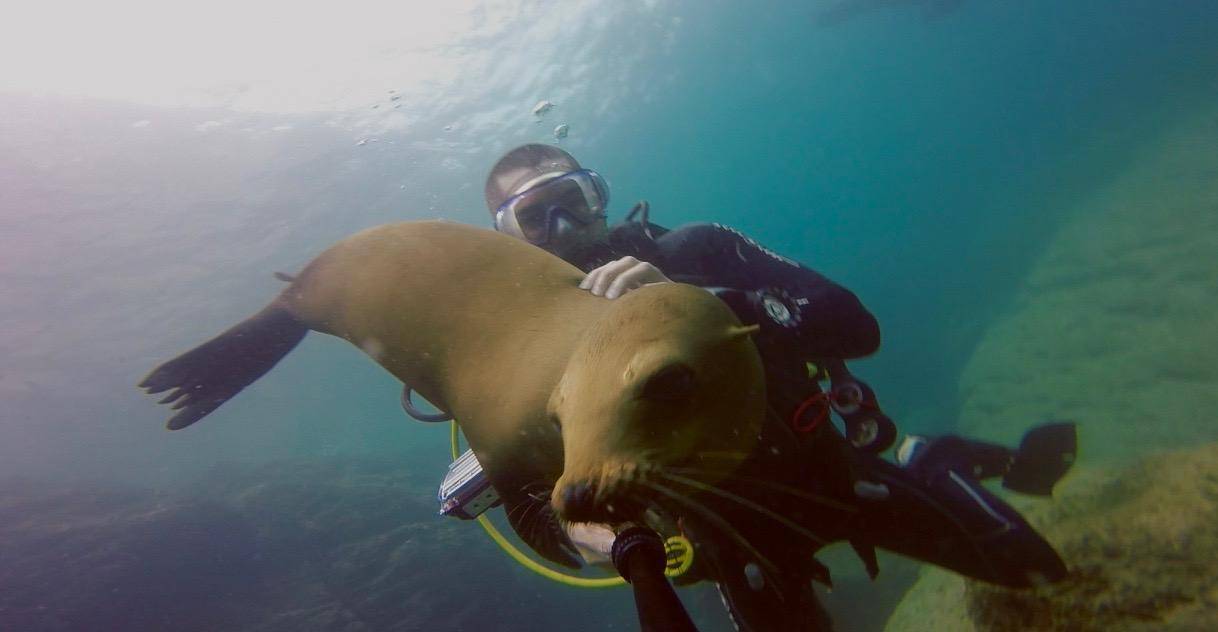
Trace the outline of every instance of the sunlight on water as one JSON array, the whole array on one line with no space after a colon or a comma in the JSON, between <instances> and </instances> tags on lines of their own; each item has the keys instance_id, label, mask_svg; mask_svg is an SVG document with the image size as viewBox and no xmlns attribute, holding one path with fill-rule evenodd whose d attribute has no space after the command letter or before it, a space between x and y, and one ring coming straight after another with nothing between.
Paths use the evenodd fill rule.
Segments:
<instances>
[{"instance_id":1,"label":"sunlight on water","mask_svg":"<svg viewBox=\"0 0 1218 632\"><path fill-rule=\"evenodd\" d=\"M402 129L422 116L495 93L500 98L531 94L557 82L563 89L547 96L571 105L574 100L590 98L589 88L600 87L596 100L604 99L604 82L621 82L634 60L628 52L607 60L605 37L624 19L646 18L657 7L655 2L630 7L610 2L547 4L501 0L463 0L451 2L367 1L338 4L314 4L282 1L189 3L122 0L107 3L53 2L21 5L0 28L0 53L7 62L0 79L0 91L124 100L167 107L222 107L245 112L289 113L355 111L385 106L391 94L405 107L392 118L382 115L382 126Z\"/></svg>"}]
</instances>

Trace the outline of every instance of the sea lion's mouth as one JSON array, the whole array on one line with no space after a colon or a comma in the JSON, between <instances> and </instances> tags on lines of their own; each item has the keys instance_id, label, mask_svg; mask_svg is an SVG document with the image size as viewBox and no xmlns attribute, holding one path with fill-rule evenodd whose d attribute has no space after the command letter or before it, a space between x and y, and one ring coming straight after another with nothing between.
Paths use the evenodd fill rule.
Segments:
<instances>
[{"instance_id":1,"label":"sea lion's mouth","mask_svg":"<svg viewBox=\"0 0 1218 632\"><path fill-rule=\"evenodd\" d=\"M707 490L715 490L714 485L703 481L707 472L697 473L685 468L671 468L649 463L629 463L606 466L596 475L577 477L564 477L557 482L551 496L553 508L559 517L569 522L588 522L612 524L627 522L641 522L648 509L665 508L666 513L675 514L688 513L692 504L698 508L702 507L690 496L701 496Z\"/></svg>"},{"instance_id":2,"label":"sea lion's mouth","mask_svg":"<svg viewBox=\"0 0 1218 632\"><path fill-rule=\"evenodd\" d=\"M730 450L719 452L702 450L689 457L667 463L649 458L639 459L614 458L602 460L590 468L569 468L554 484L551 500L555 514L569 522L591 522L608 523L639 522L647 508L664 506L674 513L700 513L702 506L695 497L720 495L717 483L732 475L748 455Z\"/></svg>"},{"instance_id":3,"label":"sea lion's mouth","mask_svg":"<svg viewBox=\"0 0 1218 632\"><path fill-rule=\"evenodd\" d=\"M586 522L611 524L638 521L649 504L637 486L637 481L626 482L607 482L601 483L577 482L561 486L555 493L553 497L556 513L568 522Z\"/></svg>"}]
</instances>

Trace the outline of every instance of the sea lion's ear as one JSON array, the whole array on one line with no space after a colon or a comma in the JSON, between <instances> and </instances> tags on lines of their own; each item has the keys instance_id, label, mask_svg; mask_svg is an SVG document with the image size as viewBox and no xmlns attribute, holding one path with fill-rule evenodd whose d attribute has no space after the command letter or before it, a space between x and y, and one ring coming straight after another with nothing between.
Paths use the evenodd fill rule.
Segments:
<instances>
[{"instance_id":1,"label":"sea lion's ear","mask_svg":"<svg viewBox=\"0 0 1218 632\"><path fill-rule=\"evenodd\" d=\"M649 345L635 352L620 375L621 383L625 385L635 385L659 366L663 366L671 354L671 345Z\"/></svg>"},{"instance_id":2,"label":"sea lion's ear","mask_svg":"<svg viewBox=\"0 0 1218 632\"><path fill-rule=\"evenodd\" d=\"M733 338L749 336L760 331L760 326L756 324L752 325L733 326L728 328L728 337Z\"/></svg>"}]
</instances>

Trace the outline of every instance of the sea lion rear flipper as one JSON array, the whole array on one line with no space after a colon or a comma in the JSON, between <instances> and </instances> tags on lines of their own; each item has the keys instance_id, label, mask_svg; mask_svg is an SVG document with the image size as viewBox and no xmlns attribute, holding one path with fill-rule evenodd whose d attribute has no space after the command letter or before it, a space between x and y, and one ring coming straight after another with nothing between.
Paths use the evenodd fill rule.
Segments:
<instances>
[{"instance_id":1,"label":"sea lion rear flipper","mask_svg":"<svg viewBox=\"0 0 1218 632\"><path fill-rule=\"evenodd\" d=\"M509 523L520 538L542 557L553 562L576 570L581 567L580 558L578 551L565 533L548 501L526 495L520 498L504 499L504 505Z\"/></svg>"},{"instance_id":2,"label":"sea lion rear flipper","mask_svg":"<svg viewBox=\"0 0 1218 632\"><path fill-rule=\"evenodd\" d=\"M308 327L286 309L273 304L214 338L154 369L138 386L153 394L175 389L158 403L172 404L171 409L180 411L168 420L167 427L174 430L189 426L213 411L268 371L283 357L295 347L308 331Z\"/></svg>"}]
</instances>

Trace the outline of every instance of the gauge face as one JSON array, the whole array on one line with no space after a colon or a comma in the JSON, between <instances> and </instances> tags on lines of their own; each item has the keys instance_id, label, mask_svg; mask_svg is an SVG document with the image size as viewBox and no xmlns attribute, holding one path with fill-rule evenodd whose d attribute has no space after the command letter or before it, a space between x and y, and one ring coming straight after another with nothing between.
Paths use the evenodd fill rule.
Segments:
<instances>
[{"instance_id":1,"label":"gauge face","mask_svg":"<svg viewBox=\"0 0 1218 632\"><path fill-rule=\"evenodd\" d=\"M866 418L852 425L850 436L851 443L857 447L862 447L867 446L874 442L878 436L879 432L879 425L874 419Z\"/></svg>"},{"instance_id":2,"label":"gauge face","mask_svg":"<svg viewBox=\"0 0 1218 632\"><path fill-rule=\"evenodd\" d=\"M787 326L791 325L793 320L792 315L787 305L780 300L772 296L766 296L763 300L763 306L766 313L772 320L782 325Z\"/></svg>"}]
</instances>

